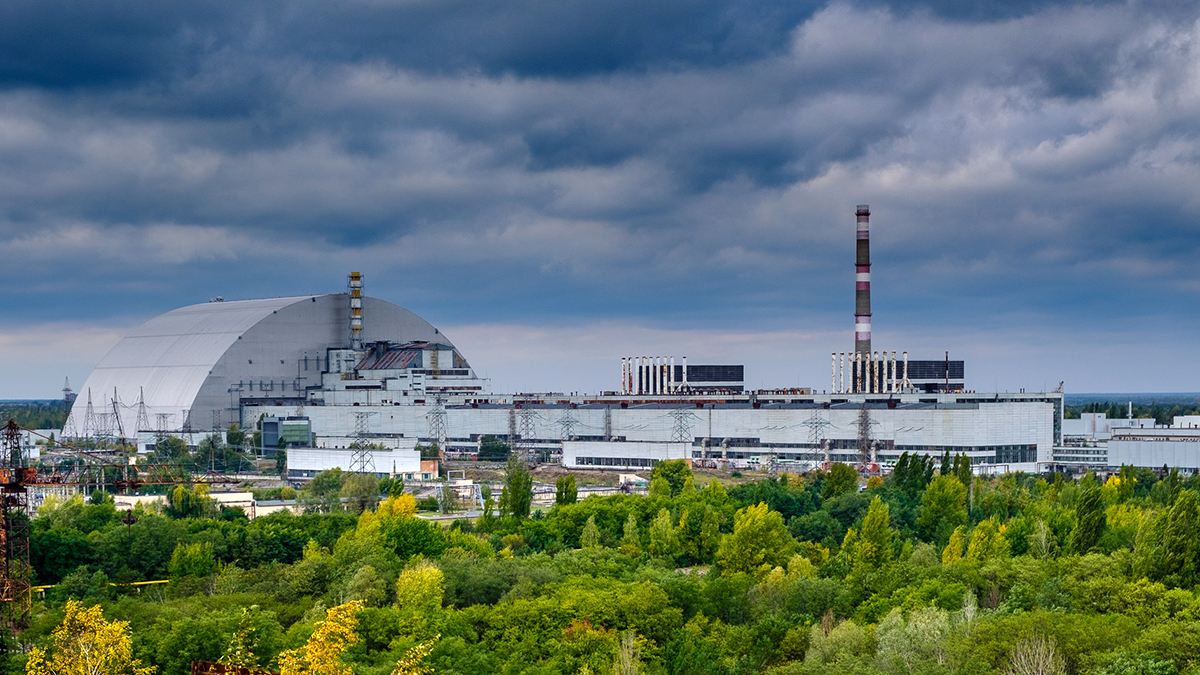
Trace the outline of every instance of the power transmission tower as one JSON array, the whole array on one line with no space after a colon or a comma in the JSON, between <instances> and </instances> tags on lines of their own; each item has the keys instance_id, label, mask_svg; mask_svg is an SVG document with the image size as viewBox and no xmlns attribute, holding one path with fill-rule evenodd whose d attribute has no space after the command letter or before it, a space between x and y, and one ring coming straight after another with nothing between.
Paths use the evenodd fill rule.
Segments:
<instances>
[{"instance_id":1,"label":"power transmission tower","mask_svg":"<svg viewBox=\"0 0 1200 675\"><path fill-rule=\"evenodd\" d=\"M612 441L612 411L611 406L606 406L604 410L604 441Z\"/></svg>"},{"instance_id":2,"label":"power transmission tower","mask_svg":"<svg viewBox=\"0 0 1200 675\"><path fill-rule=\"evenodd\" d=\"M520 451L519 455L523 461L529 462L533 460L533 442L536 437L535 420L537 416L536 411L530 408L522 408L519 415L520 419L519 435L520 441Z\"/></svg>"},{"instance_id":3,"label":"power transmission tower","mask_svg":"<svg viewBox=\"0 0 1200 675\"><path fill-rule=\"evenodd\" d=\"M517 434L516 407L508 409L508 441L510 452L516 452L519 444Z\"/></svg>"},{"instance_id":4,"label":"power transmission tower","mask_svg":"<svg viewBox=\"0 0 1200 675\"><path fill-rule=\"evenodd\" d=\"M369 428L369 417L377 413L367 412L355 412L355 441L350 463L349 471L356 473L372 474L376 473L372 450L369 446L368 438Z\"/></svg>"},{"instance_id":5,"label":"power transmission tower","mask_svg":"<svg viewBox=\"0 0 1200 675\"><path fill-rule=\"evenodd\" d=\"M691 420L697 416L689 410L684 408L680 408L671 411L669 414L673 419L672 438L672 443L691 443L692 439L691 426Z\"/></svg>"},{"instance_id":6,"label":"power transmission tower","mask_svg":"<svg viewBox=\"0 0 1200 675\"><path fill-rule=\"evenodd\" d=\"M427 416L429 427L429 437L437 444L439 459L444 461L448 436L446 421L445 399L438 396L435 400L435 405L432 411Z\"/></svg>"},{"instance_id":7,"label":"power transmission tower","mask_svg":"<svg viewBox=\"0 0 1200 675\"><path fill-rule=\"evenodd\" d=\"M184 411L184 415L182 427L182 433L187 436L187 443L189 446L194 445L192 418L191 409L189 409Z\"/></svg>"},{"instance_id":8,"label":"power transmission tower","mask_svg":"<svg viewBox=\"0 0 1200 675\"><path fill-rule=\"evenodd\" d=\"M89 441L93 439L97 432L97 423L95 410L94 410L90 388L88 387L87 402L83 427L83 436Z\"/></svg>"},{"instance_id":9,"label":"power transmission tower","mask_svg":"<svg viewBox=\"0 0 1200 675\"><path fill-rule=\"evenodd\" d=\"M62 435L67 438L76 438L78 434L75 421L73 414L73 409L68 414L67 418L64 424Z\"/></svg>"},{"instance_id":10,"label":"power transmission tower","mask_svg":"<svg viewBox=\"0 0 1200 675\"><path fill-rule=\"evenodd\" d=\"M566 408L557 422L561 429L560 436L561 440L570 440L575 434L575 428L583 424L573 416L573 412L571 408Z\"/></svg>"},{"instance_id":11,"label":"power transmission tower","mask_svg":"<svg viewBox=\"0 0 1200 675\"><path fill-rule=\"evenodd\" d=\"M809 442L814 456L824 456L824 444L826 429L833 427L834 425L822 415L819 410L813 410L810 418L801 424L809 429Z\"/></svg>"},{"instance_id":12,"label":"power transmission tower","mask_svg":"<svg viewBox=\"0 0 1200 675\"><path fill-rule=\"evenodd\" d=\"M126 438L120 413L120 403L116 388L114 386L114 396L112 400L112 411L113 426L117 436L119 438L121 445L124 445Z\"/></svg>"},{"instance_id":13,"label":"power transmission tower","mask_svg":"<svg viewBox=\"0 0 1200 675\"><path fill-rule=\"evenodd\" d=\"M139 396L137 404L137 413L135 433L150 430L150 426L148 418L147 409L144 399L144 390L140 386L139 391Z\"/></svg>"},{"instance_id":14,"label":"power transmission tower","mask_svg":"<svg viewBox=\"0 0 1200 675\"><path fill-rule=\"evenodd\" d=\"M868 465L872 459L872 441L871 426L873 422L865 402L859 410L858 420L857 447L859 463L864 467Z\"/></svg>"},{"instance_id":15,"label":"power transmission tower","mask_svg":"<svg viewBox=\"0 0 1200 675\"><path fill-rule=\"evenodd\" d=\"M169 420L172 415L169 413L156 413L156 420L157 424L156 429L156 442L161 442L169 435Z\"/></svg>"}]
</instances>

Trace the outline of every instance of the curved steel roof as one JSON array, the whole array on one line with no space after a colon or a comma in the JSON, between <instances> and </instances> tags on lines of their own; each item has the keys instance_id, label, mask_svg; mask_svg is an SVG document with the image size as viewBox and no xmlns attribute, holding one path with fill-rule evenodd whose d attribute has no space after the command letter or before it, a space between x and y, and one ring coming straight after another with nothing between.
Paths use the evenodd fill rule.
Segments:
<instances>
[{"instance_id":1,"label":"curved steel roof","mask_svg":"<svg viewBox=\"0 0 1200 675\"><path fill-rule=\"evenodd\" d=\"M181 429L190 410L192 427L199 431L209 429L220 420L222 426L233 420L210 415L213 410L223 415L230 390L244 381L279 381L282 391L284 377L314 384L319 381L316 371L299 378L301 353L307 371L310 357L315 365L327 346L344 346L347 329L346 294L335 294L202 303L180 308L160 315L135 328L103 357L82 387L72 409L65 434L85 435L87 424L95 434L101 418L86 419L89 391L95 413L112 414L115 396L124 435L131 438L138 429L138 397L142 395L150 429L158 428L160 414L167 415L165 423L168 429ZM421 339L448 342L430 324L401 307L373 298L364 298L365 334L366 339ZM110 417L113 434L118 430Z\"/></svg>"}]
</instances>

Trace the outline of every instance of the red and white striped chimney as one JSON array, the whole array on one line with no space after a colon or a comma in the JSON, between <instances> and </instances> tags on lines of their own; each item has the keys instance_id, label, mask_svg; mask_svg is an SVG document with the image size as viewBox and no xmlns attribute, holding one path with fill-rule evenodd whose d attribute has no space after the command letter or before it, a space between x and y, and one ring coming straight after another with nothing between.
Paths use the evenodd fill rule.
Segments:
<instances>
[{"instance_id":1,"label":"red and white striped chimney","mask_svg":"<svg viewBox=\"0 0 1200 675\"><path fill-rule=\"evenodd\" d=\"M870 281L869 212L868 205L858 205L856 212L857 220L855 318L855 352L869 354L871 350L871 314Z\"/></svg>"}]
</instances>

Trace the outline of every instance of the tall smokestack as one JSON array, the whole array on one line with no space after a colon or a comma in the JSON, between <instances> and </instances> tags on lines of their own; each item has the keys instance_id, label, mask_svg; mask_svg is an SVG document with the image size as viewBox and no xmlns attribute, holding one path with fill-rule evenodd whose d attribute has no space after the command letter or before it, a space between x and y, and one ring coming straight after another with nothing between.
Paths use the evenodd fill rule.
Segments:
<instances>
[{"instance_id":1,"label":"tall smokestack","mask_svg":"<svg viewBox=\"0 0 1200 675\"><path fill-rule=\"evenodd\" d=\"M857 353L869 354L871 350L871 315L870 282L869 212L868 205L858 205L856 212L857 220L856 268L855 349Z\"/></svg>"},{"instance_id":2,"label":"tall smokestack","mask_svg":"<svg viewBox=\"0 0 1200 675\"><path fill-rule=\"evenodd\" d=\"M363 327L362 318L362 275L358 272L351 272L348 283L349 291L350 329L350 348L357 350L362 349L362 331Z\"/></svg>"}]
</instances>

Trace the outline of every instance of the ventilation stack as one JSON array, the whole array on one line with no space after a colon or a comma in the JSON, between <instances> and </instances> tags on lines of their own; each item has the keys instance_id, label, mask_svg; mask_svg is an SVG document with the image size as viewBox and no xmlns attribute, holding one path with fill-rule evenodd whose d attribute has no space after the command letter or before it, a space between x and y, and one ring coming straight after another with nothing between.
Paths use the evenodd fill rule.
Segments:
<instances>
[{"instance_id":1,"label":"ventilation stack","mask_svg":"<svg viewBox=\"0 0 1200 675\"><path fill-rule=\"evenodd\" d=\"M350 348L356 350L362 350L362 276L360 272L352 272L349 277L350 329Z\"/></svg>"},{"instance_id":2,"label":"ventilation stack","mask_svg":"<svg viewBox=\"0 0 1200 675\"><path fill-rule=\"evenodd\" d=\"M855 317L855 353L870 355L871 350L871 309L870 286L869 213L868 205L858 205L856 212L857 220Z\"/></svg>"}]
</instances>

